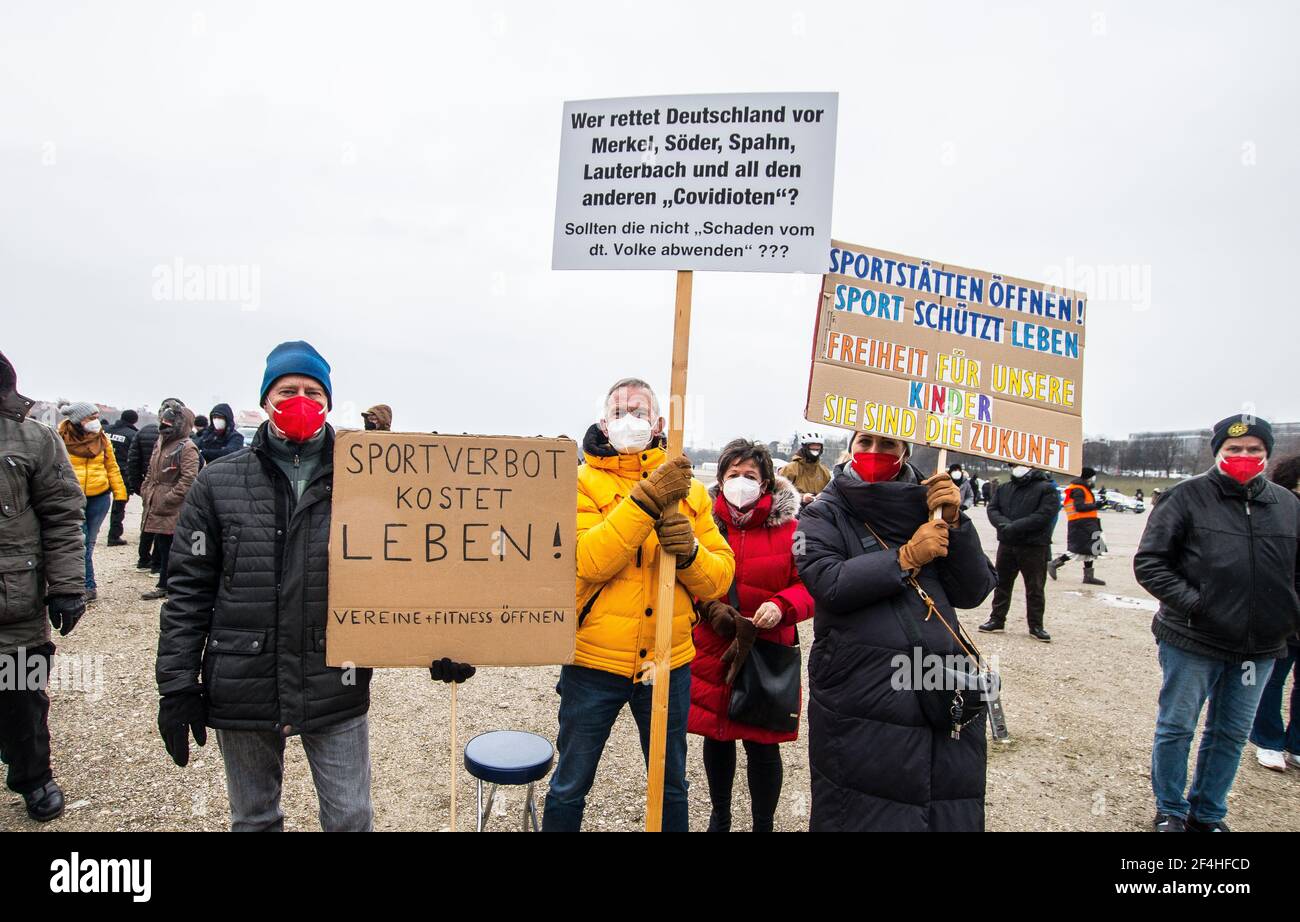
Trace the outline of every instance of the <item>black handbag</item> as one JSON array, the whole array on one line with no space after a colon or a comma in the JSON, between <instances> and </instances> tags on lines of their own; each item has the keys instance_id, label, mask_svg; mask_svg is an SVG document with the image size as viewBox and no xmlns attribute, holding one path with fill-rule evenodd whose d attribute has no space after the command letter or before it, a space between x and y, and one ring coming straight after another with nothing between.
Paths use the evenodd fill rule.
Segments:
<instances>
[{"instance_id":1,"label":"black handbag","mask_svg":"<svg viewBox=\"0 0 1300 922\"><path fill-rule=\"evenodd\" d=\"M797 642L790 646L770 641L756 639L732 686L728 707L728 718L735 722L779 733L795 732L798 728L801 699L801 652ZM739 612L738 591L733 583L730 593L730 604Z\"/></svg>"}]
</instances>

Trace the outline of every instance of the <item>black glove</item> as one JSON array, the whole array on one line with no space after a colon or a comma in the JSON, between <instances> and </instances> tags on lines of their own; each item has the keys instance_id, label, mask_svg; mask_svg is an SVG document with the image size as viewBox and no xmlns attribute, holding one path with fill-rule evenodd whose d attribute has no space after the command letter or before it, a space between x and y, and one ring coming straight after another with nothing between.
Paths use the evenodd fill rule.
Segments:
<instances>
[{"instance_id":1,"label":"black glove","mask_svg":"<svg viewBox=\"0 0 1300 922\"><path fill-rule=\"evenodd\" d=\"M59 630L62 636L68 635L76 626L86 609L86 604L83 595L61 595L51 596L48 601L48 616L53 627Z\"/></svg>"},{"instance_id":2,"label":"black glove","mask_svg":"<svg viewBox=\"0 0 1300 922\"><path fill-rule=\"evenodd\" d=\"M448 683L462 683L474 675L476 671L475 667L467 663L456 663L445 657L433 662L430 667L430 675L433 680Z\"/></svg>"},{"instance_id":3,"label":"black glove","mask_svg":"<svg viewBox=\"0 0 1300 922\"><path fill-rule=\"evenodd\" d=\"M189 760L189 737L192 732L195 741L200 747L205 745L207 740L206 726L207 710L206 702L201 692L186 692L164 696L160 699L158 724L160 733L168 753L178 766L185 767Z\"/></svg>"}]
</instances>

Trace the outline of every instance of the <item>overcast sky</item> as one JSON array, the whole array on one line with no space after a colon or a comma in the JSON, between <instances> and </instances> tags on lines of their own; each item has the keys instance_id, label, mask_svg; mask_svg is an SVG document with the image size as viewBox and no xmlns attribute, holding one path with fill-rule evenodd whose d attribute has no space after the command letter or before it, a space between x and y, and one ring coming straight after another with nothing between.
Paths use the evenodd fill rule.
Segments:
<instances>
[{"instance_id":1,"label":"overcast sky","mask_svg":"<svg viewBox=\"0 0 1300 922\"><path fill-rule=\"evenodd\" d=\"M307 338L332 362L336 424L355 424L364 406L391 403L397 429L578 436L598 414L599 398L614 378L635 373L668 387L674 280L671 272L559 272L549 269L563 100L701 92L839 91L833 231L858 244L1090 290L1083 419L1088 435L1205 426L1248 403L1273 420L1299 420L1293 285L1300 202L1296 4L1104 3L1009 4L994 12L974 3L465 3L461 4L164 3L7 4L0 14L0 339L28 396L151 406L174 394L203 413L216 401L254 408L266 353L280 340ZM801 426L819 279L811 276L696 273L687 442L717 445L735 436L782 438ZM257 274L256 307L156 297L156 267L231 264Z\"/></svg>"}]
</instances>

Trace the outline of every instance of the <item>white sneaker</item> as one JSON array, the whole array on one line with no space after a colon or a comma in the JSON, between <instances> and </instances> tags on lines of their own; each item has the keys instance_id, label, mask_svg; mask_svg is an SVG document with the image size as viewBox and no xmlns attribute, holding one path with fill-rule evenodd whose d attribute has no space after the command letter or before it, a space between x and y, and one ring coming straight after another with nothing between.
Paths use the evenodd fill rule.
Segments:
<instances>
[{"instance_id":1,"label":"white sneaker","mask_svg":"<svg viewBox=\"0 0 1300 922\"><path fill-rule=\"evenodd\" d=\"M1261 766L1272 770L1281 772L1286 770L1287 764L1287 760L1282 751L1257 748L1257 760ZM1300 764L1298 759L1296 764Z\"/></svg>"},{"instance_id":2,"label":"white sneaker","mask_svg":"<svg viewBox=\"0 0 1300 922\"><path fill-rule=\"evenodd\" d=\"M1289 752L1285 752L1285 760L1288 765L1292 767L1300 768L1300 756Z\"/></svg>"}]
</instances>

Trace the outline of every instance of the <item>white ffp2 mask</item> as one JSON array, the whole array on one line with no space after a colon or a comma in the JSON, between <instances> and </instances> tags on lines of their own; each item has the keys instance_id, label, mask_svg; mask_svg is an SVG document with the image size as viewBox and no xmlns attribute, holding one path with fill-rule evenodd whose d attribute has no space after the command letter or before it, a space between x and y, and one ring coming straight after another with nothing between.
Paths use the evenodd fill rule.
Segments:
<instances>
[{"instance_id":1,"label":"white ffp2 mask","mask_svg":"<svg viewBox=\"0 0 1300 922\"><path fill-rule=\"evenodd\" d=\"M761 494L761 487L759 483L742 476L738 476L726 480L722 486L723 495L731 505L739 509L745 509L757 501Z\"/></svg>"},{"instance_id":2,"label":"white ffp2 mask","mask_svg":"<svg viewBox=\"0 0 1300 922\"><path fill-rule=\"evenodd\" d=\"M627 415L606 422L607 433L611 446L620 453L633 453L643 450L649 443L653 426L650 422L637 416Z\"/></svg>"}]
</instances>

